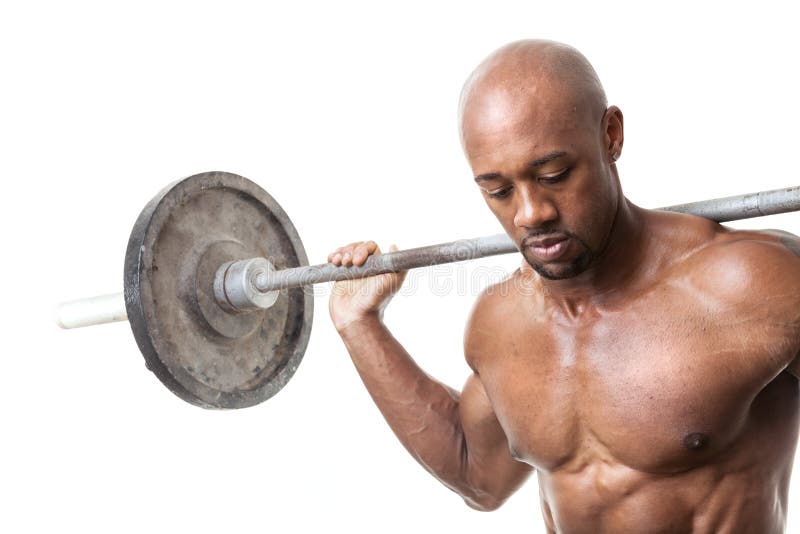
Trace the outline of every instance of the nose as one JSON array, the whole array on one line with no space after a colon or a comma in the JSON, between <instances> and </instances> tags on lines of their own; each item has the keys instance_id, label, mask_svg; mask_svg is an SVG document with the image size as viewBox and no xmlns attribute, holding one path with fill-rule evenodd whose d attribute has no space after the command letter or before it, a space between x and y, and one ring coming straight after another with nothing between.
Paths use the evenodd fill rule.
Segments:
<instances>
[{"instance_id":1,"label":"nose","mask_svg":"<svg viewBox=\"0 0 800 534\"><path fill-rule=\"evenodd\" d=\"M536 191L531 187L521 187L519 193L516 197L517 201L514 223L516 227L523 228L540 228L546 223L554 221L558 218L558 212L554 203L546 194Z\"/></svg>"}]
</instances>

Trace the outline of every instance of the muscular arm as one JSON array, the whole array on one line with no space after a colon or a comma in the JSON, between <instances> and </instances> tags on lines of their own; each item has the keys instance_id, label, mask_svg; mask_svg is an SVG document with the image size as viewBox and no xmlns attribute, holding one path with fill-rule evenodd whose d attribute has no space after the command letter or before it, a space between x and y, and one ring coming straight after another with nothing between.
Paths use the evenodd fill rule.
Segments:
<instances>
[{"instance_id":1,"label":"muscular arm","mask_svg":"<svg viewBox=\"0 0 800 534\"><path fill-rule=\"evenodd\" d=\"M469 378L461 394L427 375L414 361L384 325L379 315L375 314L349 323L339 332L366 387L388 423L403 445L420 464L448 487L462 496L468 505L479 510L495 510L520 486L531 471L530 467L511 458L505 436L493 412L477 374Z\"/></svg>"}]
</instances>

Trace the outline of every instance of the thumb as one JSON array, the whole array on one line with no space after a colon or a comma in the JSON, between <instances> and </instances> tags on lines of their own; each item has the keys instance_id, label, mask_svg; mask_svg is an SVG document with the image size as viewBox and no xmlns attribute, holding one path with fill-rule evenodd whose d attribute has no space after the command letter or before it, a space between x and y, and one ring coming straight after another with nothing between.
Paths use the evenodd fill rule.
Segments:
<instances>
[{"instance_id":1,"label":"thumb","mask_svg":"<svg viewBox=\"0 0 800 534\"><path fill-rule=\"evenodd\" d=\"M391 244L389 247L389 252L395 252L399 250L396 244Z\"/></svg>"}]
</instances>

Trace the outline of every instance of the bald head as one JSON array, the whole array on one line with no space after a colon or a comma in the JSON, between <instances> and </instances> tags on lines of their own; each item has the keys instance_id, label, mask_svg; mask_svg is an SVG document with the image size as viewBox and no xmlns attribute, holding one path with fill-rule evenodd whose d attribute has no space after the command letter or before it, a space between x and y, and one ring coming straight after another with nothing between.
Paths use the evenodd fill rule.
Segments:
<instances>
[{"instance_id":1,"label":"bald head","mask_svg":"<svg viewBox=\"0 0 800 534\"><path fill-rule=\"evenodd\" d=\"M462 144L475 127L494 129L508 124L509 119L523 120L528 114L535 114L540 117L553 116L558 120L589 120L598 123L607 105L605 92L592 66L580 52L565 44L543 40L525 40L511 43L494 52L479 65L468 78L462 91L459 109L459 121Z\"/></svg>"},{"instance_id":2,"label":"bald head","mask_svg":"<svg viewBox=\"0 0 800 534\"><path fill-rule=\"evenodd\" d=\"M518 246L530 265L545 278L560 279L572 277L589 268L607 243L622 195L615 163L621 152L623 138L622 113L614 106L608 107L604 91L595 71L583 55L569 46L549 41L528 40L511 43L493 53L479 65L466 82L460 102L460 134L465 153L486 203ZM538 254L530 244L541 236L555 236L568 243L557 258Z\"/></svg>"}]
</instances>

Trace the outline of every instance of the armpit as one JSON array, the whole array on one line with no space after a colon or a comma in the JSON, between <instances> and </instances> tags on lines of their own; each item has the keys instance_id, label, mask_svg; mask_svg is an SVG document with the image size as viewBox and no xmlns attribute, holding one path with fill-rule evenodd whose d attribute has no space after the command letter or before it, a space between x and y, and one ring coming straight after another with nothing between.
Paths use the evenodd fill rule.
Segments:
<instances>
[{"instance_id":1,"label":"armpit","mask_svg":"<svg viewBox=\"0 0 800 534\"><path fill-rule=\"evenodd\" d=\"M792 362L787 366L786 370L796 378L800 379L800 355L799 353Z\"/></svg>"},{"instance_id":2,"label":"armpit","mask_svg":"<svg viewBox=\"0 0 800 534\"><path fill-rule=\"evenodd\" d=\"M781 242L791 251L797 256L800 257L800 240L795 236L791 236L791 238L787 237L782 237Z\"/></svg>"},{"instance_id":3,"label":"armpit","mask_svg":"<svg viewBox=\"0 0 800 534\"><path fill-rule=\"evenodd\" d=\"M782 244L796 256L800 257L800 237L782 230L773 230L765 230L764 233L777 237Z\"/></svg>"}]
</instances>

